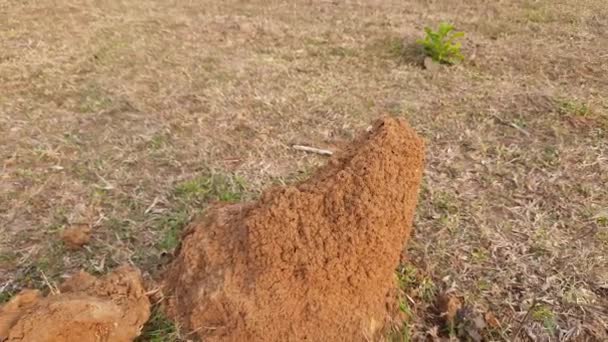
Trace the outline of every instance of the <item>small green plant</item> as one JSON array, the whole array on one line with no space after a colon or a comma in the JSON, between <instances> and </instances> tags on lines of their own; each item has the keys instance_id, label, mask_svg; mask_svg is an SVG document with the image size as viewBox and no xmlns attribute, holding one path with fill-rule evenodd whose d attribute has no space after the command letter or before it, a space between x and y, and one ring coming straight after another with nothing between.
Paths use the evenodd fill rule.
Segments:
<instances>
[{"instance_id":1,"label":"small green plant","mask_svg":"<svg viewBox=\"0 0 608 342\"><path fill-rule=\"evenodd\" d=\"M556 331L557 325L555 314L547 307L543 305L538 305L532 312L532 319L536 321L541 322L547 331L553 334Z\"/></svg>"},{"instance_id":2,"label":"small green plant","mask_svg":"<svg viewBox=\"0 0 608 342\"><path fill-rule=\"evenodd\" d=\"M395 329L391 331L389 336L388 337L388 341L393 342L407 342L411 341L410 331L410 327L408 323L407 322L403 322L401 327L397 329Z\"/></svg>"},{"instance_id":3,"label":"small green plant","mask_svg":"<svg viewBox=\"0 0 608 342\"><path fill-rule=\"evenodd\" d=\"M599 214L594 216L593 218L595 219L597 224L601 227L608 227L608 212L603 212Z\"/></svg>"},{"instance_id":4,"label":"small green plant","mask_svg":"<svg viewBox=\"0 0 608 342\"><path fill-rule=\"evenodd\" d=\"M597 233L596 236L598 240L599 241L607 246L608 246L608 231L601 231Z\"/></svg>"},{"instance_id":5,"label":"small green plant","mask_svg":"<svg viewBox=\"0 0 608 342\"><path fill-rule=\"evenodd\" d=\"M188 180L178 184L173 191L173 196L174 202L178 204L168 213L159 218L154 226L156 231L161 232L160 237L156 245L159 249L170 251L176 248L180 241L181 233L189 222L191 216L195 215L200 212L200 207L205 205L211 201L219 201L233 203L241 201L246 193L246 188L245 181L241 178L235 175L219 173L206 173L193 179Z\"/></svg>"},{"instance_id":6,"label":"small green plant","mask_svg":"<svg viewBox=\"0 0 608 342\"><path fill-rule=\"evenodd\" d=\"M471 254L472 258L475 263L484 263L488 258L488 252L484 249L478 248L474 248L471 252Z\"/></svg>"},{"instance_id":7,"label":"small green plant","mask_svg":"<svg viewBox=\"0 0 608 342\"><path fill-rule=\"evenodd\" d=\"M158 223L160 230L164 232L163 239L159 241L158 246L163 249L167 251L171 251L179 244L181 233L183 229L187 224L189 220L189 214L185 211L178 211L162 218Z\"/></svg>"},{"instance_id":8,"label":"small green plant","mask_svg":"<svg viewBox=\"0 0 608 342\"><path fill-rule=\"evenodd\" d=\"M397 278L398 284L402 291L409 293L421 299L426 302L432 302L437 294L437 288L432 279L421 274L413 265L407 264L400 266L397 271Z\"/></svg>"},{"instance_id":9,"label":"small green plant","mask_svg":"<svg viewBox=\"0 0 608 342\"><path fill-rule=\"evenodd\" d=\"M145 325L140 336L136 341L137 342L149 341L150 342L172 342L180 340L178 330L174 323L166 317L159 307L155 307L152 311L151 317Z\"/></svg>"},{"instance_id":10,"label":"small green plant","mask_svg":"<svg viewBox=\"0 0 608 342\"><path fill-rule=\"evenodd\" d=\"M419 287L420 297L426 302L431 302L434 300L437 293L437 288L435 284L432 279L425 277L424 277L420 283Z\"/></svg>"},{"instance_id":11,"label":"small green plant","mask_svg":"<svg viewBox=\"0 0 608 342\"><path fill-rule=\"evenodd\" d=\"M0 304L3 304L7 302L11 299L14 294L15 293L13 293L9 291L4 291L0 292Z\"/></svg>"},{"instance_id":12,"label":"small green plant","mask_svg":"<svg viewBox=\"0 0 608 342\"><path fill-rule=\"evenodd\" d=\"M412 316L412 312L409 303L405 297L401 296L399 303L399 308L405 318L401 323L394 326L390 331L387 337L387 341L394 342L407 342L411 341L409 320L410 320Z\"/></svg>"},{"instance_id":13,"label":"small green plant","mask_svg":"<svg viewBox=\"0 0 608 342\"><path fill-rule=\"evenodd\" d=\"M401 290L406 291L415 286L417 282L417 269L413 266L409 264L401 265L397 272L398 283Z\"/></svg>"},{"instance_id":14,"label":"small green plant","mask_svg":"<svg viewBox=\"0 0 608 342\"><path fill-rule=\"evenodd\" d=\"M454 26L444 22L439 25L437 32L428 27L425 27L426 37L423 39L417 41L417 43L424 47L425 53L435 61L440 63L451 64L461 61L465 58L461 53L461 44L454 41L458 38L464 37L464 32L454 32Z\"/></svg>"},{"instance_id":15,"label":"small green plant","mask_svg":"<svg viewBox=\"0 0 608 342\"><path fill-rule=\"evenodd\" d=\"M177 197L188 204L199 204L211 200L217 200L225 202L237 202L241 200L245 191L245 183L243 179L237 176L220 174L205 174L194 179L183 182L176 187L174 192Z\"/></svg>"}]
</instances>

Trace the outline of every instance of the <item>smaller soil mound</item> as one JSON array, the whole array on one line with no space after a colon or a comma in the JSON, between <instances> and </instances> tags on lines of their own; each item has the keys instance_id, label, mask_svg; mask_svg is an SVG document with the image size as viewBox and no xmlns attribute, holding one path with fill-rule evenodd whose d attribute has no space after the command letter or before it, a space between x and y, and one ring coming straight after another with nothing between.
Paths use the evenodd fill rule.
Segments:
<instances>
[{"instance_id":1,"label":"smaller soil mound","mask_svg":"<svg viewBox=\"0 0 608 342\"><path fill-rule=\"evenodd\" d=\"M218 207L208 210L206 215L186 231L178 255L169 268L165 285L169 295L168 312L187 331L205 341L367 341L377 340L391 323L392 316L397 312L395 272L401 252L409 237L423 169L423 142L403 120L386 119L377 122L371 132L365 134L340 156L333 158L309 180L298 185L269 190L255 203Z\"/></svg>"},{"instance_id":2,"label":"smaller soil mound","mask_svg":"<svg viewBox=\"0 0 608 342\"><path fill-rule=\"evenodd\" d=\"M72 227L68 228L62 232L61 237L65 244L67 248L72 250L76 250L80 248L89 242L91 238L91 229L86 225L77 225Z\"/></svg>"},{"instance_id":3,"label":"smaller soil mound","mask_svg":"<svg viewBox=\"0 0 608 342\"><path fill-rule=\"evenodd\" d=\"M69 279L60 287L61 293L44 297L37 290L24 290L0 309L0 341L63 342L73 341L86 342L113 341L122 342L131 341L139 335L141 328L150 316L150 304L142 284L142 279L138 270L130 267L122 267L99 279L85 272L80 272Z\"/></svg>"}]
</instances>

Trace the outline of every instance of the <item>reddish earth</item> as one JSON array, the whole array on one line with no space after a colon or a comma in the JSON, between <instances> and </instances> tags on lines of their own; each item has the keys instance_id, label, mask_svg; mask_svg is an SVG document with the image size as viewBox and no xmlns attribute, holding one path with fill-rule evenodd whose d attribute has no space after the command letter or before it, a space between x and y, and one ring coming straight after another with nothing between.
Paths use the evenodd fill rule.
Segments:
<instances>
[{"instance_id":1,"label":"reddish earth","mask_svg":"<svg viewBox=\"0 0 608 342\"><path fill-rule=\"evenodd\" d=\"M71 341L87 342L110 341L131 341L139 335L141 328L150 315L150 304L146 296L139 271L129 267L122 267L99 279L83 271L69 278L60 288L61 293L44 297L37 290L24 290L0 309L0 341L64 342Z\"/></svg>"},{"instance_id":2,"label":"reddish earth","mask_svg":"<svg viewBox=\"0 0 608 342\"><path fill-rule=\"evenodd\" d=\"M180 248L166 275L165 288L169 295L168 312L185 330L205 341L353 341L376 340L389 328L397 311L395 272L401 252L409 237L423 169L424 149L423 142L403 120L386 119L378 122L342 154L333 158L309 180L298 185L268 190L256 203L215 207L186 231Z\"/></svg>"},{"instance_id":3,"label":"reddish earth","mask_svg":"<svg viewBox=\"0 0 608 342\"><path fill-rule=\"evenodd\" d=\"M89 226L85 225L77 225L66 229L62 232L61 237L66 247L72 250L75 250L80 248L89 242L91 238L91 230Z\"/></svg>"}]
</instances>

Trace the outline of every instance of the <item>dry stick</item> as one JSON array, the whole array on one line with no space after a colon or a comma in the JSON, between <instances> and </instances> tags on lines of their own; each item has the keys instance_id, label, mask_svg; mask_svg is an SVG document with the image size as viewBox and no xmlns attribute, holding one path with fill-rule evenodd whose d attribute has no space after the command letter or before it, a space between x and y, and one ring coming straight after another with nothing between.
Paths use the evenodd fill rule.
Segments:
<instances>
[{"instance_id":1,"label":"dry stick","mask_svg":"<svg viewBox=\"0 0 608 342\"><path fill-rule=\"evenodd\" d=\"M321 149L316 148L307 146L297 145L293 145L292 147L293 149L308 152L315 153L317 154L330 156L334 153L332 151Z\"/></svg>"},{"instance_id":2,"label":"dry stick","mask_svg":"<svg viewBox=\"0 0 608 342\"><path fill-rule=\"evenodd\" d=\"M147 214L155 207L159 200L159 198L160 197L156 196L153 201L150 205L144 212L144 214Z\"/></svg>"},{"instance_id":3,"label":"dry stick","mask_svg":"<svg viewBox=\"0 0 608 342\"><path fill-rule=\"evenodd\" d=\"M0 289L0 293L3 293L6 288L12 283L12 280L10 280L4 284Z\"/></svg>"},{"instance_id":4,"label":"dry stick","mask_svg":"<svg viewBox=\"0 0 608 342\"><path fill-rule=\"evenodd\" d=\"M52 295L56 295L60 293L60 292L56 287L51 284L45 274L41 269L40 272L42 276L45 283L49 289Z\"/></svg>"},{"instance_id":5,"label":"dry stick","mask_svg":"<svg viewBox=\"0 0 608 342\"><path fill-rule=\"evenodd\" d=\"M530 136L530 133L524 129L514 123L510 122L507 121L501 118L497 115L493 113L490 113L490 115L491 115L498 120L501 124L510 126L516 129L522 133L527 136Z\"/></svg>"},{"instance_id":6,"label":"dry stick","mask_svg":"<svg viewBox=\"0 0 608 342\"><path fill-rule=\"evenodd\" d=\"M536 296L533 300L531 305L520 323L515 335L514 334L514 338L517 338L523 328L523 324L524 325L532 310L533 310L537 303L537 299Z\"/></svg>"},{"instance_id":7,"label":"dry stick","mask_svg":"<svg viewBox=\"0 0 608 342\"><path fill-rule=\"evenodd\" d=\"M100 180L106 185L102 186L95 184L94 187L104 190L113 190L115 187L99 174L95 173Z\"/></svg>"}]
</instances>

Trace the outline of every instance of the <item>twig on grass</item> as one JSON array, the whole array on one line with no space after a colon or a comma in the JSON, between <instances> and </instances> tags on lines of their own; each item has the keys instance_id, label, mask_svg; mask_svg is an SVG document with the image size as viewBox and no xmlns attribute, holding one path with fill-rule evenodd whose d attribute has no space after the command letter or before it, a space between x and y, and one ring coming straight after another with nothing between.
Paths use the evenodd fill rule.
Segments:
<instances>
[{"instance_id":1,"label":"twig on grass","mask_svg":"<svg viewBox=\"0 0 608 342\"><path fill-rule=\"evenodd\" d=\"M43 278L45 285L49 288L50 292L52 295L56 295L60 293L59 289L55 286L51 284L45 274L41 269L40 272Z\"/></svg>"},{"instance_id":2,"label":"twig on grass","mask_svg":"<svg viewBox=\"0 0 608 342\"><path fill-rule=\"evenodd\" d=\"M500 123L514 128L522 133L527 136L530 136L530 133L526 130L522 128L516 124L511 122L509 122L503 119L494 113L490 113L490 115L492 115Z\"/></svg>"},{"instance_id":3,"label":"twig on grass","mask_svg":"<svg viewBox=\"0 0 608 342\"><path fill-rule=\"evenodd\" d=\"M333 152L328 150L320 149L312 147L299 145L293 145L292 148L296 150L302 151L324 155L330 156L333 155Z\"/></svg>"}]
</instances>

